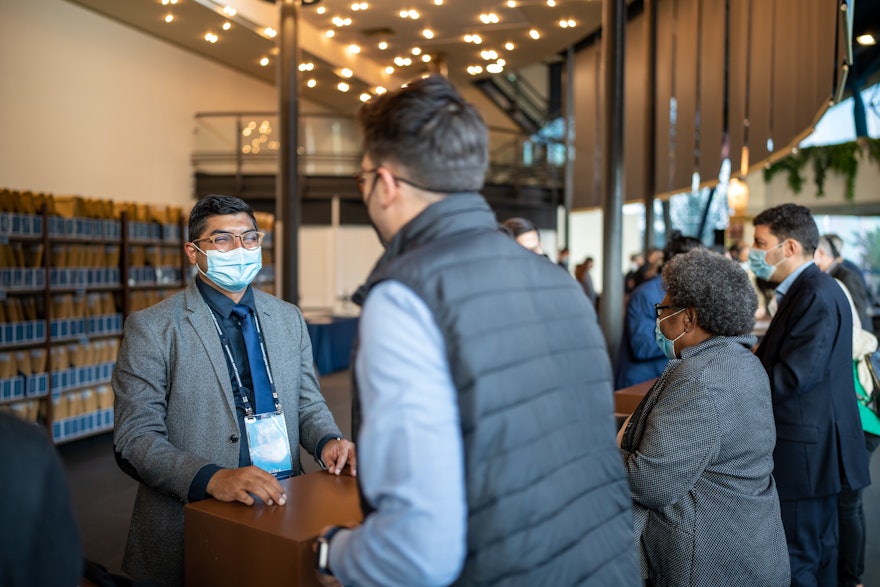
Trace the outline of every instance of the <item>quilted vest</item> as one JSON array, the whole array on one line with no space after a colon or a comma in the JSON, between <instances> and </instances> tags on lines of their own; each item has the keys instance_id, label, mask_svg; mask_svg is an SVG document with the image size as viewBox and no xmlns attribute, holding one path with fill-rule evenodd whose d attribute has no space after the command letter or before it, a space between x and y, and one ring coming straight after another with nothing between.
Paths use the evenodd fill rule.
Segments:
<instances>
[{"instance_id":1,"label":"quilted vest","mask_svg":"<svg viewBox=\"0 0 880 587\"><path fill-rule=\"evenodd\" d=\"M579 285L562 268L522 247L498 231L494 214L480 194L457 194L433 204L398 232L357 296L362 302L376 283L391 279L406 285L428 305L442 333L458 397L464 450L468 508L467 559L456 585L597 585L639 585L634 547L630 492L615 439L611 367L596 315ZM356 437L359 420L357 385L354 381L353 429ZM365 502L365 515L372 507Z\"/></svg>"}]
</instances>

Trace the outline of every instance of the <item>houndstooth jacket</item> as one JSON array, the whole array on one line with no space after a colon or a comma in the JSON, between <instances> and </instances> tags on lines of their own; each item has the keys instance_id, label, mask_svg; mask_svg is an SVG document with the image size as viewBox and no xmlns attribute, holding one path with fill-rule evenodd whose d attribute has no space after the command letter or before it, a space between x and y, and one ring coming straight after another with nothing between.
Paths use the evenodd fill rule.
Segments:
<instances>
[{"instance_id":1,"label":"houndstooth jacket","mask_svg":"<svg viewBox=\"0 0 880 587\"><path fill-rule=\"evenodd\" d=\"M643 575L655 586L780 586L789 584L789 563L775 482L772 476L775 430L768 377L759 360L750 351L757 340L752 336L730 337L717 336L682 351L682 359L672 359L632 416L624 432L621 447L634 500L635 533L642 561Z\"/></svg>"}]
</instances>

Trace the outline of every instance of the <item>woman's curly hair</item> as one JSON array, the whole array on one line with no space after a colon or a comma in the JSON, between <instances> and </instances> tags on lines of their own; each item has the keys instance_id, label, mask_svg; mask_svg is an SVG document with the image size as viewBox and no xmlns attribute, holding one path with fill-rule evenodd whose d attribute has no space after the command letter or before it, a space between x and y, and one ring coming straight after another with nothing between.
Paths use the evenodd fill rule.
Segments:
<instances>
[{"instance_id":1,"label":"woman's curly hair","mask_svg":"<svg viewBox=\"0 0 880 587\"><path fill-rule=\"evenodd\" d=\"M758 300L747 274L737 263L717 253L704 249L695 249L686 253L675 256L666 263L663 269L662 278L672 305L679 308L693 307L697 313L697 324L714 335L732 336L747 334L753 331Z\"/></svg>"}]
</instances>

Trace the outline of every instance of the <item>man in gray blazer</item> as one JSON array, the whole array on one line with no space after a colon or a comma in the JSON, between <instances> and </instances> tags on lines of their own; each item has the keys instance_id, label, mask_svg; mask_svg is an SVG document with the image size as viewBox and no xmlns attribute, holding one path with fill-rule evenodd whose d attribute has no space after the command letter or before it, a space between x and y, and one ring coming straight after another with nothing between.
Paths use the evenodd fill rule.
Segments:
<instances>
[{"instance_id":1,"label":"man in gray blazer","mask_svg":"<svg viewBox=\"0 0 880 587\"><path fill-rule=\"evenodd\" d=\"M189 219L190 241L184 245L189 262L198 267L198 276L183 291L151 307L128 317L112 383L115 394L114 447L120 468L141 483L135 501L123 567L129 575L166 586L183 584L183 547L184 503L209 497L252 505L257 497L268 504L283 506L287 499L276 476L251 464L257 444L262 431L254 428L257 423L273 422L288 437L267 448L289 452L291 474L300 473L299 444L336 475L348 463L355 475L354 445L343 438L319 391L306 324L297 307L249 286L261 267L261 234L247 202L228 196L206 196L195 205ZM262 353L249 353L245 321L255 325Z\"/></svg>"}]
</instances>

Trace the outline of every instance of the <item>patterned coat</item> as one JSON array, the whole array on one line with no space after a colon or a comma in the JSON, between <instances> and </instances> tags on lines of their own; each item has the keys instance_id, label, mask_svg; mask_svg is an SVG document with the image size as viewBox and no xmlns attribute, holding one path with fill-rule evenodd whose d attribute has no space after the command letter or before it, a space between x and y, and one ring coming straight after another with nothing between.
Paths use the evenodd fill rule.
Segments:
<instances>
[{"instance_id":1,"label":"patterned coat","mask_svg":"<svg viewBox=\"0 0 880 587\"><path fill-rule=\"evenodd\" d=\"M775 482L772 476L775 431L768 378L758 359L749 350L757 342L753 336L729 337L718 336L682 351L682 359L673 359L635 411L624 432L621 447L634 499L635 531L642 559L643 573L654 586L780 586L789 584L789 563Z\"/></svg>"}]
</instances>

